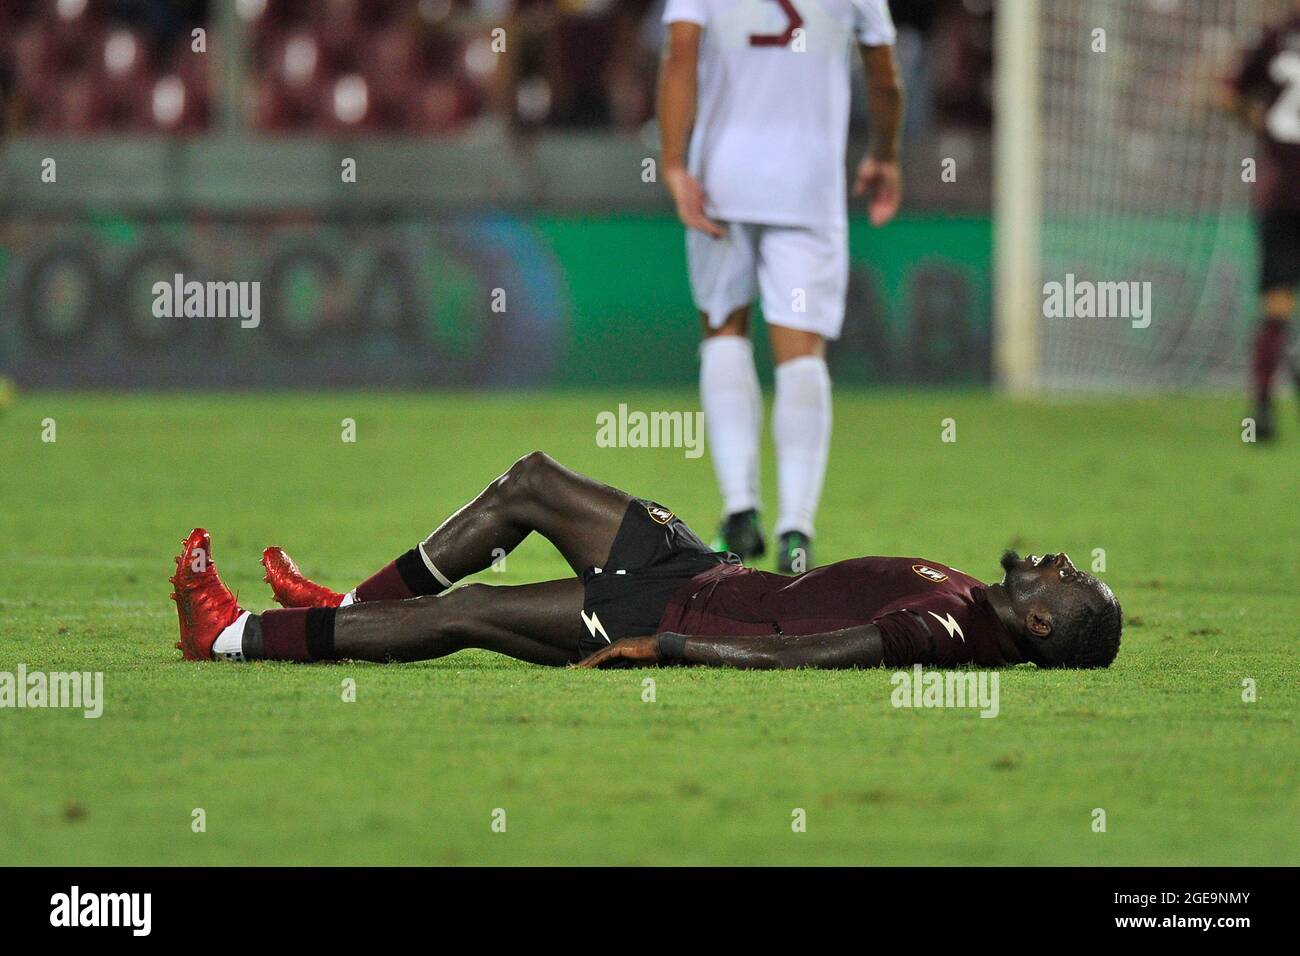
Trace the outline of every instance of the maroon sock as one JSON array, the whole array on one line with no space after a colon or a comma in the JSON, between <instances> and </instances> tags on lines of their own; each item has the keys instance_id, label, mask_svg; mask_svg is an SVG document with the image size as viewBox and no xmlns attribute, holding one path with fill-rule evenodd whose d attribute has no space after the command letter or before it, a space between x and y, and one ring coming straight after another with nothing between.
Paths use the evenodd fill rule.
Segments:
<instances>
[{"instance_id":1,"label":"maroon sock","mask_svg":"<svg viewBox=\"0 0 1300 956\"><path fill-rule=\"evenodd\" d=\"M249 621L257 620L259 627L254 629L254 634L260 638L260 648L248 640L248 628L246 624L245 656L254 659L299 661L336 660L334 645L334 627L337 608L296 608L267 611Z\"/></svg>"},{"instance_id":2,"label":"maroon sock","mask_svg":"<svg viewBox=\"0 0 1300 956\"><path fill-rule=\"evenodd\" d=\"M1253 344L1251 374L1256 400L1261 403L1267 402L1271 396L1272 381L1286 346L1288 323L1285 319L1266 317L1258 324Z\"/></svg>"},{"instance_id":3,"label":"maroon sock","mask_svg":"<svg viewBox=\"0 0 1300 956\"><path fill-rule=\"evenodd\" d=\"M356 602L404 600L415 596L441 593L446 587L434 577L417 549L412 549L385 566L357 587L354 592Z\"/></svg>"}]
</instances>

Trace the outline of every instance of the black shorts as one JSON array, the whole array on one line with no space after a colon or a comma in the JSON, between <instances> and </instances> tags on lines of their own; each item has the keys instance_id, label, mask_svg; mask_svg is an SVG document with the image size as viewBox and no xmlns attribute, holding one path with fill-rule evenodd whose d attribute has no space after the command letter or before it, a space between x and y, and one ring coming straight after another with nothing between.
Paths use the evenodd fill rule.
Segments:
<instances>
[{"instance_id":1,"label":"black shorts","mask_svg":"<svg viewBox=\"0 0 1300 956\"><path fill-rule=\"evenodd\" d=\"M643 499L633 499L628 505L605 566L586 569L581 576L585 589L579 652L581 659L624 637L655 634L668 602L677 590L696 575L721 563L740 563L736 555L714 552L680 519L662 505Z\"/></svg>"},{"instance_id":2,"label":"black shorts","mask_svg":"<svg viewBox=\"0 0 1300 956\"><path fill-rule=\"evenodd\" d=\"M1280 211L1263 214L1258 221L1260 252L1260 291L1265 292L1279 288L1295 288L1300 282L1300 211Z\"/></svg>"}]
</instances>

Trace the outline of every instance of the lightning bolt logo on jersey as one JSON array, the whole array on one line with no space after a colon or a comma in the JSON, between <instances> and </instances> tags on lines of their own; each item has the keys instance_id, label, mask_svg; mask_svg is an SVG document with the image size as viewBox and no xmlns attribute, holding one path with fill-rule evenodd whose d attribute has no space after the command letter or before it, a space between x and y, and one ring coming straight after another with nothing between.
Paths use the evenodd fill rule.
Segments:
<instances>
[{"instance_id":1,"label":"lightning bolt logo on jersey","mask_svg":"<svg viewBox=\"0 0 1300 956\"><path fill-rule=\"evenodd\" d=\"M629 504L604 566L585 569L581 576L585 591L577 629L579 660L625 637L655 634L668 600L700 571L731 561L729 555L712 552L671 509L647 499L633 499Z\"/></svg>"},{"instance_id":2,"label":"lightning bolt logo on jersey","mask_svg":"<svg viewBox=\"0 0 1300 956\"><path fill-rule=\"evenodd\" d=\"M589 614L585 611L580 611L580 615L589 633L593 637L600 637L607 643L612 643L609 637L595 612Z\"/></svg>"},{"instance_id":3,"label":"lightning bolt logo on jersey","mask_svg":"<svg viewBox=\"0 0 1300 956\"><path fill-rule=\"evenodd\" d=\"M938 621L944 628L950 637L955 635L964 642L965 638L960 626L950 613L941 616L930 610L928 613Z\"/></svg>"}]
</instances>

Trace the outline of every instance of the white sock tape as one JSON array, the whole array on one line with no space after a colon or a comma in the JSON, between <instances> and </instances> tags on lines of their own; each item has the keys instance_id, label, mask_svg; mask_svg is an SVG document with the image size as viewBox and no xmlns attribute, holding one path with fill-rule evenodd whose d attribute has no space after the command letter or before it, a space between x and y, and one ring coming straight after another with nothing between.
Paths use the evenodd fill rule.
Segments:
<instances>
[{"instance_id":1,"label":"white sock tape","mask_svg":"<svg viewBox=\"0 0 1300 956\"><path fill-rule=\"evenodd\" d=\"M451 588L454 584L441 573L428 556L424 549L423 542L418 546L418 550L427 568L437 581L442 585L444 589Z\"/></svg>"},{"instance_id":2,"label":"white sock tape","mask_svg":"<svg viewBox=\"0 0 1300 956\"><path fill-rule=\"evenodd\" d=\"M211 653L214 660L222 660L232 662L241 662L245 660L242 650L242 636L247 622L251 614L245 610L235 621L220 632L213 645Z\"/></svg>"}]
</instances>

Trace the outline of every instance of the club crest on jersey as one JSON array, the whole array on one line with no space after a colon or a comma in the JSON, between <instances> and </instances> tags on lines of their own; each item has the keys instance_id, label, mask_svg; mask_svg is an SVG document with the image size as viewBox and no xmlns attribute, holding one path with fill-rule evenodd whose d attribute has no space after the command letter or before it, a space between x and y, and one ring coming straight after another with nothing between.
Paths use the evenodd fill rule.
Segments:
<instances>
[{"instance_id":1,"label":"club crest on jersey","mask_svg":"<svg viewBox=\"0 0 1300 956\"><path fill-rule=\"evenodd\" d=\"M924 565L918 564L912 566L912 570L920 576L934 583L939 583L947 580L948 576L942 572Z\"/></svg>"},{"instance_id":2,"label":"club crest on jersey","mask_svg":"<svg viewBox=\"0 0 1300 956\"><path fill-rule=\"evenodd\" d=\"M674 514L667 509L659 505L650 504L645 506L649 515L653 520L662 525L666 525L674 518Z\"/></svg>"}]
</instances>

